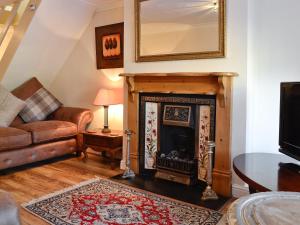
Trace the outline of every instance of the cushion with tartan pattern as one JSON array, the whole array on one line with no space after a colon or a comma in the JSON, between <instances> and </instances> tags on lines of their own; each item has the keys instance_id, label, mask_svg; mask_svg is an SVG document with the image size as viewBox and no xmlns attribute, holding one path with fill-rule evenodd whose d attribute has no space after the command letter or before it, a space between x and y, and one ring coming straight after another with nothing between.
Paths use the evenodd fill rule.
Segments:
<instances>
[{"instance_id":1,"label":"cushion with tartan pattern","mask_svg":"<svg viewBox=\"0 0 300 225\"><path fill-rule=\"evenodd\" d=\"M23 109L19 114L20 117L26 122L32 122L36 121L45 120L49 114L50 114L59 108L62 104L62 103L57 100L51 93L44 88L41 88L35 92L32 96L25 100L26 105Z\"/></svg>"}]
</instances>

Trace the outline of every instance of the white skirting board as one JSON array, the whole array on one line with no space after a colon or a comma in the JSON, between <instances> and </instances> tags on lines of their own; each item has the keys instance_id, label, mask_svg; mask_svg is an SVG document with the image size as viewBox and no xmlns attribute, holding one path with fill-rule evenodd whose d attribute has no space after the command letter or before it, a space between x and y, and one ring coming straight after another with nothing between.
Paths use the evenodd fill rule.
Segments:
<instances>
[{"instance_id":1,"label":"white skirting board","mask_svg":"<svg viewBox=\"0 0 300 225\"><path fill-rule=\"evenodd\" d=\"M120 169L125 170L126 166L126 160L121 160L120 165Z\"/></svg>"},{"instance_id":2,"label":"white skirting board","mask_svg":"<svg viewBox=\"0 0 300 225\"><path fill-rule=\"evenodd\" d=\"M233 184L232 187L232 193L233 197L234 197L238 198L244 196L249 195L249 191L248 186L244 186L236 184Z\"/></svg>"}]
</instances>

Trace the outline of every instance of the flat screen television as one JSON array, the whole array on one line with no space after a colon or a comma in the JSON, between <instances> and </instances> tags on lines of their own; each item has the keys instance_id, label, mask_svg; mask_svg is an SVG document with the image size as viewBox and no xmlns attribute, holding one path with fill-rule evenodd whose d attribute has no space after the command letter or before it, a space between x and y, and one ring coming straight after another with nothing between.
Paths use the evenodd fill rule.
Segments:
<instances>
[{"instance_id":1,"label":"flat screen television","mask_svg":"<svg viewBox=\"0 0 300 225\"><path fill-rule=\"evenodd\" d=\"M300 161L300 82L282 82L280 90L280 119L279 138L280 152L296 159Z\"/></svg>"}]
</instances>

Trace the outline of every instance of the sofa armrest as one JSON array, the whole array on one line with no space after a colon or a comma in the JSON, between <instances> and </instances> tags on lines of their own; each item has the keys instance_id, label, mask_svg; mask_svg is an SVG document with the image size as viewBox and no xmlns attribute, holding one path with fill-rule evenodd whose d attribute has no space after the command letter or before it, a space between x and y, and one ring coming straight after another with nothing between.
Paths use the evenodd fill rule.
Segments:
<instances>
[{"instance_id":1,"label":"sofa armrest","mask_svg":"<svg viewBox=\"0 0 300 225\"><path fill-rule=\"evenodd\" d=\"M52 114L51 115L49 118L51 120L55 120L66 121L71 122L76 124L78 128L78 132L84 131L85 130L87 125L91 122L93 118L93 114L91 110L87 109L71 107L61 107Z\"/></svg>"}]
</instances>

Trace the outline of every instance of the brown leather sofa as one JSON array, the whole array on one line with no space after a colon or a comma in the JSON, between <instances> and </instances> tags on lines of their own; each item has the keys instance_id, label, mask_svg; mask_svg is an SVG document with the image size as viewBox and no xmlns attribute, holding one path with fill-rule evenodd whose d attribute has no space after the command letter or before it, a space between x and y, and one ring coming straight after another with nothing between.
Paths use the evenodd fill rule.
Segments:
<instances>
[{"instance_id":1,"label":"brown leather sofa","mask_svg":"<svg viewBox=\"0 0 300 225\"><path fill-rule=\"evenodd\" d=\"M81 137L80 132L84 130L88 124L92 121L93 115L90 110L79 108L65 107L61 107L50 115L47 120L28 123L24 123L20 117L16 118L8 128L0 127L0 169L4 169L51 158L64 155L70 153L77 152L77 154L81 154ZM23 100L25 100L42 87L42 84L35 78L33 78L11 92L15 95L15 96Z\"/></svg>"}]
</instances>

